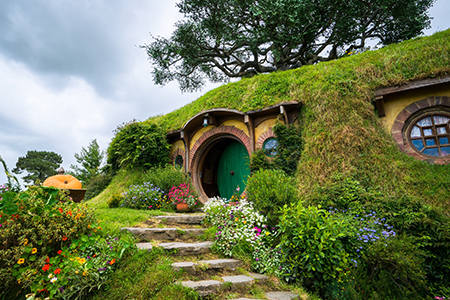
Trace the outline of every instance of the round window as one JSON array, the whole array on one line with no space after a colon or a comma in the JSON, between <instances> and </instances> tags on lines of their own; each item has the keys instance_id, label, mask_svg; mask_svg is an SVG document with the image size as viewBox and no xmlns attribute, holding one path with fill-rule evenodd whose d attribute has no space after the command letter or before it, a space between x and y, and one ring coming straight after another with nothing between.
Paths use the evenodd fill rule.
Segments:
<instances>
[{"instance_id":1,"label":"round window","mask_svg":"<svg viewBox=\"0 0 450 300\"><path fill-rule=\"evenodd\" d=\"M277 150L278 142L276 138L269 138L264 141L263 147L265 155L272 157L276 155L277 154Z\"/></svg>"},{"instance_id":2,"label":"round window","mask_svg":"<svg viewBox=\"0 0 450 300\"><path fill-rule=\"evenodd\" d=\"M450 130L449 126L450 116L446 116L442 114L432 114L417 118L409 128L408 135L408 140L413 148L420 153L428 156L439 157L443 157L450 154Z\"/></svg>"},{"instance_id":3,"label":"round window","mask_svg":"<svg viewBox=\"0 0 450 300\"><path fill-rule=\"evenodd\" d=\"M177 170L178 170L182 169L184 161L182 156L180 155L176 156L176 157L174 161L174 165Z\"/></svg>"}]
</instances>

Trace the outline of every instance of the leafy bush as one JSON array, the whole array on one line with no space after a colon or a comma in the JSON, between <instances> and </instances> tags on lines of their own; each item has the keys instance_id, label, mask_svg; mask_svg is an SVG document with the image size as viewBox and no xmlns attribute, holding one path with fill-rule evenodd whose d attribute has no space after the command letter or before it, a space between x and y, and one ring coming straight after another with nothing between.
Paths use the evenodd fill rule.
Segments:
<instances>
[{"instance_id":1,"label":"leafy bush","mask_svg":"<svg viewBox=\"0 0 450 300\"><path fill-rule=\"evenodd\" d=\"M272 169L274 165L270 162L265 154L264 149L260 149L255 151L251 154L250 159L249 167L252 173L254 173L260 170L265 170Z\"/></svg>"},{"instance_id":2,"label":"leafy bush","mask_svg":"<svg viewBox=\"0 0 450 300\"><path fill-rule=\"evenodd\" d=\"M100 249L104 243L99 234L101 229L94 220L92 213L82 204L76 204L69 200L67 194L55 188L35 186L30 186L28 190L17 194L9 192L4 194L0 203L0 239L2 243L0 247L0 292L3 296L8 295L9 299L15 294L20 295L20 291L25 292L31 292L36 295L55 297L64 297L68 294L81 296L86 294L86 288L92 289L106 279L107 272L101 272L94 268L101 264L106 256L106 252ZM109 253L119 260L124 247L116 247L114 251L108 247ZM101 263L98 257L98 263L86 256L96 254L98 256L102 253ZM64 290L68 290L67 294L60 294ZM77 258L79 265L74 262Z\"/></svg>"},{"instance_id":3,"label":"leafy bush","mask_svg":"<svg viewBox=\"0 0 450 300\"><path fill-rule=\"evenodd\" d=\"M107 151L108 156L107 161L110 165L113 172L125 167L140 169L147 169L156 166L161 166L168 162L169 152L169 146L166 140L165 134L161 128L154 124L131 121L130 123L121 125L116 129L114 137Z\"/></svg>"},{"instance_id":4,"label":"leafy bush","mask_svg":"<svg viewBox=\"0 0 450 300\"><path fill-rule=\"evenodd\" d=\"M124 207L138 209L158 209L167 201L165 196L162 190L158 187L149 182L146 182L140 185L133 185L128 188L124 193L124 199L121 207Z\"/></svg>"},{"instance_id":5,"label":"leafy bush","mask_svg":"<svg viewBox=\"0 0 450 300\"><path fill-rule=\"evenodd\" d=\"M119 207L123 200L124 200L124 196L120 194L114 194L110 196L110 197L107 201L108 206L111 208L115 208Z\"/></svg>"},{"instance_id":6,"label":"leafy bush","mask_svg":"<svg viewBox=\"0 0 450 300\"><path fill-rule=\"evenodd\" d=\"M292 124L288 126L281 123L277 123L273 128L273 130L278 140L277 153L274 158L273 165L274 163L274 168L282 170L289 176L294 176L297 171L298 162L300 161L302 149L302 143L300 126Z\"/></svg>"},{"instance_id":7,"label":"leafy bush","mask_svg":"<svg viewBox=\"0 0 450 300\"><path fill-rule=\"evenodd\" d=\"M178 186L181 184L190 182L190 177L184 172L180 170L175 169L175 167L171 165L167 164L166 166L154 167L147 171L144 177L145 181L148 181L159 187L166 194L168 194L170 190L173 186Z\"/></svg>"},{"instance_id":8,"label":"leafy bush","mask_svg":"<svg viewBox=\"0 0 450 300\"><path fill-rule=\"evenodd\" d=\"M308 207L304 207L300 205L296 208L293 205L289 206L285 206L279 225L279 233L281 237L280 247L282 254L281 262L283 269L283 276L286 281L291 282L299 281L307 288L323 295L326 285L333 279L338 277L340 273L348 266L348 254L345 250L341 240L345 237L345 224L342 220L331 218L329 213L322 209L312 206Z\"/></svg>"},{"instance_id":9,"label":"leafy bush","mask_svg":"<svg viewBox=\"0 0 450 300\"><path fill-rule=\"evenodd\" d=\"M294 182L293 178L288 177L282 170L260 170L253 174L248 180L246 189L248 200L253 203L256 208L267 216L268 223L272 228L278 223L278 219L281 213L281 209L285 204L294 203L298 201L297 191Z\"/></svg>"},{"instance_id":10,"label":"leafy bush","mask_svg":"<svg viewBox=\"0 0 450 300\"><path fill-rule=\"evenodd\" d=\"M85 200L88 200L96 196L102 192L109 185L112 180L113 176L109 173L102 173L90 179L89 183L85 186L86 189Z\"/></svg>"}]
</instances>

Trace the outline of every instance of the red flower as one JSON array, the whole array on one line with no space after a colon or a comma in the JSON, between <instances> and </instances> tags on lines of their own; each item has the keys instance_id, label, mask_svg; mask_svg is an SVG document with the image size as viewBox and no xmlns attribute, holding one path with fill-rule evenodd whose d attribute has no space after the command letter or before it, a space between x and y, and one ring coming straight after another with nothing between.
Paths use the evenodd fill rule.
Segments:
<instances>
[{"instance_id":1,"label":"red flower","mask_svg":"<svg viewBox=\"0 0 450 300\"><path fill-rule=\"evenodd\" d=\"M68 215L72 216L72 212L70 211L68 211L67 214Z\"/></svg>"},{"instance_id":2,"label":"red flower","mask_svg":"<svg viewBox=\"0 0 450 300\"><path fill-rule=\"evenodd\" d=\"M61 208L57 209L61 212L59 213L63 213L63 209Z\"/></svg>"},{"instance_id":3,"label":"red flower","mask_svg":"<svg viewBox=\"0 0 450 300\"><path fill-rule=\"evenodd\" d=\"M60 255L62 252L62 250L60 250L56 253Z\"/></svg>"},{"instance_id":4,"label":"red flower","mask_svg":"<svg viewBox=\"0 0 450 300\"><path fill-rule=\"evenodd\" d=\"M60 274L61 270L62 269L58 268L54 271L54 274Z\"/></svg>"},{"instance_id":5,"label":"red flower","mask_svg":"<svg viewBox=\"0 0 450 300\"><path fill-rule=\"evenodd\" d=\"M49 257L47 255L47 258L45 260L46 263L49 263Z\"/></svg>"},{"instance_id":6,"label":"red flower","mask_svg":"<svg viewBox=\"0 0 450 300\"><path fill-rule=\"evenodd\" d=\"M48 271L48 270L50 266L51 265L47 264L41 269L45 272Z\"/></svg>"},{"instance_id":7,"label":"red flower","mask_svg":"<svg viewBox=\"0 0 450 300\"><path fill-rule=\"evenodd\" d=\"M65 236L63 236L62 240L65 241L67 240L67 237Z\"/></svg>"}]
</instances>

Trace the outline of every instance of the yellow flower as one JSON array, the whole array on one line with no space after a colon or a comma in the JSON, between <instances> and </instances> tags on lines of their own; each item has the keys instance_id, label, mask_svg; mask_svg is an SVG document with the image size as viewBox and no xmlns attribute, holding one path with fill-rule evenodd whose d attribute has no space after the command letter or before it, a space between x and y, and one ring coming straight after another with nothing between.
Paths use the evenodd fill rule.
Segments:
<instances>
[{"instance_id":1,"label":"yellow flower","mask_svg":"<svg viewBox=\"0 0 450 300\"><path fill-rule=\"evenodd\" d=\"M79 272L80 271L76 270L75 273L78 274Z\"/></svg>"},{"instance_id":2,"label":"yellow flower","mask_svg":"<svg viewBox=\"0 0 450 300\"><path fill-rule=\"evenodd\" d=\"M24 258L20 258L17 263L19 264L23 264L25 260Z\"/></svg>"},{"instance_id":3,"label":"yellow flower","mask_svg":"<svg viewBox=\"0 0 450 300\"><path fill-rule=\"evenodd\" d=\"M24 239L23 243L25 244L23 245L27 245L28 243L28 239Z\"/></svg>"},{"instance_id":4,"label":"yellow flower","mask_svg":"<svg viewBox=\"0 0 450 300\"><path fill-rule=\"evenodd\" d=\"M236 218L235 220L237 223L238 219L238 218Z\"/></svg>"},{"instance_id":5,"label":"yellow flower","mask_svg":"<svg viewBox=\"0 0 450 300\"><path fill-rule=\"evenodd\" d=\"M37 252L37 248L33 248L31 252L33 254L35 254Z\"/></svg>"},{"instance_id":6,"label":"yellow flower","mask_svg":"<svg viewBox=\"0 0 450 300\"><path fill-rule=\"evenodd\" d=\"M244 224L248 223L246 222L248 221L243 221Z\"/></svg>"},{"instance_id":7,"label":"yellow flower","mask_svg":"<svg viewBox=\"0 0 450 300\"><path fill-rule=\"evenodd\" d=\"M86 261L86 259L84 258L79 258L78 260L80 264L84 264Z\"/></svg>"},{"instance_id":8,"label":"yellow flower","mask_svg":"<svg viewBox=\"0 0 450 300\"><path fill-rule=\"evenodd\" d=\"M266 235L269 235L271 233L267 232L266 231Z\"/></svg>"},{"instance_id":9,"label":"yellow flower","mask_svg":"<svg viewBox=\"0 0 450 300\"><path fill-rule=\"evenodd\" d=\"M82 275L85 276L89 275L88 274L85 270Z\"/></svg>"}]
</instances>

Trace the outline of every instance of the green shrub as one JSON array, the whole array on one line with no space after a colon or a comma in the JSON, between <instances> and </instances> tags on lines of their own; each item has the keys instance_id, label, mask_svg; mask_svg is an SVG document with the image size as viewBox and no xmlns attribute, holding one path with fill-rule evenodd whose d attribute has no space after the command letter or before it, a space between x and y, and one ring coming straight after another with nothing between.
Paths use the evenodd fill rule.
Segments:
<instances>
[{"instance_id":1,"label":"green shrub","mask_svg":"<svg viewBox=\"0 0 450 300\"><path fill-rule=\"evenodd\" d=\"M109 185L112 180L113 176L109 173L102 173L92 178L89 182L85 187L86 189L85 200L88 200L96 196L102 192Z\"/></svg>"},{"instance_id":2,"label":"green shrub","mask_svg":"<svg viewBox=\"0 0 450 300\"><path fill-rule=\"evenodd\" d=\"M361 298L371 299L375 298L382 299L422 299L427 298L428 289L426 285L424 265L424 254L414 242L414 239L405 235L401 235L391 239L385 240L379 240L368 246L368 249L362 257L361 267L356 269L354 273L356 286L361 287L357 291Z\"/></svg>"},{"instance_id":3,"label":"green shrub","mask_svg":"<svg viewBox=\"0 0 450 300\"><path fill-rule=\"evenodd\" d=\"M280 248L282 253L281 262L283 269L283 276L286 281L291 282L300 282L308 289L323 295L327 286L333 279L337 278L342 271L349 266L348 257L348 253L345 251L341 240L345 237L345 225L344 221L338 219L332 218L328 212L324 210L313 206L307 207L300 205L296 208L294 205L284 207L283 214L280 220L279 229L279 234L281 237Z\"/></svg>"},{"instance_id":4,"label":"green shrub","mask_svg":"<svg viewBox=\"0 0 450 300\"><path fill-rule=\"evenodd\" d=\"M154 124L145 123L133 121L127 124L124 124L118 127L115 132L115 136L107 150L108 157L107 161L113 172L125 167L140 169L148 169L155 166L161 166L168 162L169 152L169 145L166 140L165 132L161 128Z\"/></svg>"},{"instance_id":5,"label":"green shrub","mask_svg":"<svg viewBox=\"0 0 450 300\"><path fill-rule=\"evenodd\" d=\"M150 182L154 185L158 187L166 194L168 194L173 186L178 186L181 184L190 182L190 177L184 172L180 170L176 170L174 166L170 165L164 165L166 166L154 167L147 171L144 176L144 180Z\"/></svg>"},{"instance_id":6,"label":"green shrub","mask_svg":"<svg viewBox=\"0 0 450 300\"><path fill-rule=\"evenodd\" d=\"M128 188L124 193L124 200L120 207L124 207L138 209L159 209L167 199L162 190L158 187L149 182L146 182L140 185L133 185Z\"/></svg>"},{"instance_id":7,"label":"green shrub","mask_svg":"<svg viewBox=\"0 0 450 300\"><path fill-rule=\"evenodd\" d=\"M119 207L123 200L124 200L124 196L120 194L112 194L107 201L108 206L111 208L115 208Z\"/></svg>"},{"instance_id":8,"label":"green shrub","mask_svg":"<svg viewBox=\"0 0 450 300\"><path fill-rule=\"evenodd\" d=\"M272 163L269 161L263 149L260 149L253 152L250 157L250 161L249 166L252 173L254 173L260 170L272 169L273 167Z\"/></svg>"},{"instance_id":9,"label":"green shrub","mask_svg":"<svg viewBox=\"0 0 450 300\"><path fill-rule=\"evenodd\" d=\"M301 157L302 147L302 142L300 126L293 124L287 126L281 123L277 123L273 128L273 130L277 138L278 144L277 149L277 153L274 158L273 162L274 168L282 170L290 176L294 176L297 171L297 167Z\"/></svg>"},{"instance_id":10,"label":"green shrub","mask_svg":"<svg viewBox=\"0 0 450 300\"><path fill-rule=\"evenodd\" d=\"M268 225L273 227L278 223L278 219L281 213L280 210L286 204L298 202L298 196L295 184L294 179L288 176L282 170L261 170L254 173L248 180L246 188L248 200L254 203L254 208L265 213L268 219Z\"/></svg>"}]
</instances>

